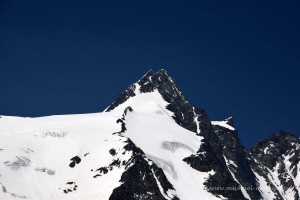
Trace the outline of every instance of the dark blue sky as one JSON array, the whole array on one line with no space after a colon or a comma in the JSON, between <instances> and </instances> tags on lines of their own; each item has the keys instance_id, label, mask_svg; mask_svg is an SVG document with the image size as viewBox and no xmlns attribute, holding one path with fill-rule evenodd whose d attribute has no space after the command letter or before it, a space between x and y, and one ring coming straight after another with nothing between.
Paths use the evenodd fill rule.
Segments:
<instances>
[{"instance_id":1,"label":"dark blue sky","mask_svg":"<svg viewBox=\"0 0 300 200\"><path fill-rule=\"evenodd\" d=\"M37 116L63 114L97 112L102 110L112 102L116 96L150 69L165 68L177 82L191 103L204 108L212 120L220 120L230 115L234 116L241 140L246 147L250 147L257 141L280 129L300 135L300 92L300 4L299 0L283 1L194 1L76 1L36 0L32 1L2 0L0 4L0 115Z\"/></svg>"}]
</instances>

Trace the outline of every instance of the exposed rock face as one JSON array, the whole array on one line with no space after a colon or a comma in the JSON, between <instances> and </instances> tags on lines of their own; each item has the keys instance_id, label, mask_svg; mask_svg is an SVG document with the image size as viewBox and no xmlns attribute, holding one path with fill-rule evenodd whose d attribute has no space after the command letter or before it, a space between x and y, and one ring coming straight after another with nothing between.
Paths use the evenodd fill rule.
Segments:
<instances>
[{"instance_id":1,"label":"exposed rock face","mask_svg":"<svg viewBox=\"0 0 300 200\"><path fill-rule=\"evenodd\" d=\"M205 183L207 190L217 196L221 195L229 199L263 199L268 198L261 190L262 185L259 181L260 176L264 178L273 193L276 199L286 199L287 195L286 193L290 192L294 199L299 199L299 189L300 181L294 181L300 179L299 175L299 138L283 132L271 136L267 139L259 142L249 153L240 142L237 131L234 128L234 122L232 117L227 118L222 122L225 126L218 124L213 125L204 110L189 103L177 85L174 79L172 79L164 69L157 72L151 70L147 73L135 84L133 84L126 90L111 104L106 111L110 111L127 101L130 98L136 96L136 89L141 93L148 93L157 90L168 104L167 109L174 113L173 117L177 124L203 137L202 144L197 152L184 159L191 167L199 171L204 172L215 171ZM270 170L280 174L277 182L271 179L274 174L270 174ZM216 187L223 188L240 188L233 190L215 190Z\"/></svg>"},{"instance_id":2,"label":"exposed rock face","mask_svg":"<svg viewBox=\"0 0 300 200\"><path fill-rule=\"evenodd\" d=\"M182 92L181 92L174 79L169 76L166 71L162 69L157 72L150 71L143 76L137 83L139 86L139 92L144 93L152 92L157 89L161 95L169 104L167 107L167 109L174 113L174 118L177 123L183 127L194 132L197 132L197 120L200 121L202 122L201 127L203 130L207 130L206 127L209 126L210 122L206 114L202 109L198 108L194 108L186 99ZM135 96L136 85L132 84L129 88L119 95L115 101L105 110L110 111L130 98Z\"/></svg>"},{"instance_id":3,"label":"exposed rock face","mask_svg":"<svg viewBox=\"0 0 300 200\"><path fill-rule=\"evenodd\" d=\"M274 195L273 199L299 199L300 189L299 175L300 165L299 161L300 159L299 155L300 153L300 139L294 135L287 133L281 130L279 133L271 135L266 139L260 141L251 149L249 158L253 171L257 173L257 176L264 178Z\"/></svg>"},{"instance_id":4,"label":"exposed rock face","mask_svg":"<svg viewBox=\"0 0 300 200\"><path fill-rule=\"evenodd\" d=\"M133 151L132 159L130 159L130 163L126 163L126 165L132 165L122 174L120 182L123 182L120 186L114 189L112 194L109 199L112 200L117 200L121 199L128 200L134 199L157 200L161 200L170 199L175 200L179 199L175 196L168 196L168 191L174 189L171 183L167 179L162 169L157 167L150 159L146 157L142 150L138 148L134 145L132 141L128 140L128 144L124 147L126 151ZM159 188L158 183L163 189L163 193ZM164 197L167 196L168 198Z\"/></svg>"},{"instance_id":5,"label":"exposed rock face","mask_svg":"<svg viewBox=\"0 0 300 200\"><path fill-rule=\"evenodd\" d=\"M136 147L134 143L129 139L127 139L126 144L123 148L124 152L121 153L124 154L127 152L131 152L131 158L124 162L116 162L111 164L117 166L124 165L126 170L122 175L120 181L122 184L118 187L114 189L109 199L112 200L117 200L121 199L128 200L140 199L151 200L164 200L168 199L177 200L178 198L173 195L169 195L168 192L174 190L173 186L167 179L162 169L158 167L154 162L150 160L140 148ZM130 107L125 109L125 110L122 118L117 120L118 123L121 123L121 131L116 133L122 137L122 135L126 130L126 125L124 121L126 116L128 112L132 112L134 110ZM163 191L159 191L161 187Z\"/></svg>"},{"instance_id":6,"label":"exposed rock face","mask_svg":"<svg viewBox=\"0 0 300 200\"><path fill-rule=\"evenodd\" d=\"M194 120L195 115L193 107L189 103L186 99L181 91L179 90L177 85L173 79L169 76L165 70L160 70L156 73L151 70L142 77L137 83L140 87L139 92L143 93L152 92L157 89L159 92L166 101L170 103L167 108L167 109L171 111L175 114L174 117L177 123L189 130L196 132L197 126ZM137 94L135 94L136 85L132 84L129 88L119 95L115 101L108 107L106 111L112 110L119 105L123 103L131 97L133 97ZM199 114L206 114L200 109L198 109Z\"/></svg>"},{"instance_id":7,"label":"exposed rock face","mask_svg":"<svg viewBox=\"0 0 300 200\"><path fill-rule=\"evenodd\" d=\"M207 172L212 170L215 172L206 183L206 187L215 195L221 195L228 198L235 199L245 199L239 187L238 183L235 182L228 169L225 161L222 155L222 150L219 144L219 140L207 115L201 108L195 107L190 104L178 87L175 81L169 76L165 70L160 70L157 72L150 71L141 78L137 83L139 87L139 92L143 93L152 92L156 89L160 93L164 100L169 103L167 109L174 113L173 117L177 124L204 137L202 144L199 148L198 152L184 159L189 164L195 169L203 172ZM112 110L130 98L135 96L136 85L133 84L118 97L106 111L110 111ZM234 190L216 190L215 187L228 188L226 187L237 188Z\"/></svg>"},{"instance_id":8,"label":"exposed rock face","mask_svg":"<svg viewBox=\"0 0 300 200\"><path fill-rule=\"evenodd\" d=\"M239 184L243 191L244 196L250 197L252 199L257 199L261 198L259 191L255 189L248 189L251 188L256 188L256 183L255 176L250 167L249 161L247 159L248 153L245 149L240 142L237 131L232 127L234 126L232 117L231 117L224 120L224 123L230 126L227 128L223 126L219 125L214 125L214 129L220 141L221 148L222 150L222 154L225 159L228 170L230 171L235 180Z\"/></svg>"},{"instance_id":9,"label":"exposed rock face","mask_svg":"<svg viewBox=\"0 0 300 200\"><path fill-rule=\"evenodd\" d=\"M255 200L263 199L268 200L300 200L300 139L294 135L281 131L259 142L250 150L246 150L241 143L232 116L222 121L211 121L204 110L189 103L174 81L164 69L157 72L150 71L141 78L137 83L133 84L126 90L106 109L106 113L101 113L71 116L53 116L29 120L20 118L3 116L3 124L0 123L0 199L61 199L153 200L210 200L215 199L244 200L248 199ZM6 121L17 126L12 130L7 130ZM13 176L20 179L16 182L11 181ZM23 146L30 144L30 148Z\"/></svg>"}]
</instances>

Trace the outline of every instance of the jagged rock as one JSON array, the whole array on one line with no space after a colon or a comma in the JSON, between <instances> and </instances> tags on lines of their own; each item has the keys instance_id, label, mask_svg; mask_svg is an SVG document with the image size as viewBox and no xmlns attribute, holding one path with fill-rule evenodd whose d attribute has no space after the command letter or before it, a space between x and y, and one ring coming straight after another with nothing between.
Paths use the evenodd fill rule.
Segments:
<instances>
[{"instance_id":1,"label":"jagged rock","mask_svg":"<svg viewBox=\"0 0 300 200\"><path fill-rule=\"evenodd\" d=\"M256 181L255 176L252 171L248 159L247 161L248 153L241 143L237 133L236 129L231 129L218 125L214 125L214 129L220 141L220 145L222 149L222 154L225 158L227 167L230 172L234 178L235 182L237 182L243 189L243 193L247 193L246 196L248 196L252 199L260 199L261 196L258 190L252 189L246 189L249 188L256 188ZM233 127L233 118L231 117L224 120L225 123Z\"/></svg>"},{"instance_id":2,"label":"jagged rock","mask_svg":"<svg viewBox=\"0 0 300 200\"><path fill-rule=\"evenodd\" d=\"M102 113L73 116L54 116L36 119L25 120L19 117L1 117L16 126L8 130L5 123L0 129L0 151L0 198L50 199L54 197L58 199L75 199L98 198L116 200L177 200L181 198L185 200L209 199L252 200L264 199L291 200L299 200L300 182L300 140L297 136L281 131L259 142L250 150L246 150L240 142L237 131L234 127L234 121L231 117L219 122L211 122L204 110L189 103L174 80L164 69L156 72L151 70L138 81L123 92L116 99L105 111L111 113ZM9 179L16 175L22 175L12 184ZM48 185L55 185L60 184L55 190ZM31 187L34 183L39 183L38 187ZM46 165L36 165L44 162ZM24 148L25 142L29 147Z\"/></svg>"},{"instance_id":3,"label":"jagged rock","mask_svg":"<svg viewBox=\"0 0 300 200\"><path fill-rule=\"evenodd\" d=\"M141 199L146 200L166 200L165 196L167 196L173 200L179 199L175 196L169 197L167 192L174 189L171 183L167 179L162 169L158 167L154 162L150 160L140 148L136 147L134 143L129 139L127 139L126 144L123 148L125 151L133 153L130 159L125 163L121 164L126 166L126 171L122 174L120 182L122 183L119 187L115 188L109 199L110 200L120 200L118 199L129 200ZM124 121L128 111L133 113L133 109L131 107L127 107L124 112L122 120L117 120L122 122L122 128L121 132L123 133L127 130ZM115 166L119 166L121 163L116 160L111 165ZM160 186L164 190L160 192ZM125 128L124 130L123 125Z\"/></svg>"},{"instance_id":4,"label":"jagged rock","mask_svg":"<svg viewBox=\"0 0 300 200\"><path fill-rule=\"evenodd\" d=\"M151 70L142 77L137 83L139 86L139 93L148 93L157 90L161 95L165 101L169 103L166 108L170 111L174 113L173 117L177 124L201 136L204 136L203 144L199 148L197 154L192 154L191 156L184 159L192 167L197 170L207 172L213 169L216 173L210 177L206 184L209 189L215 186L225 187L229 186L238 187L238 185L233 179L228 170L222 154L222 150L219 144L219 140L215 132L207 115L203 109L191 105L180 90L174 79L171 78L166 71L162 69L157 72ZM112 111L131 97L135 96L136 85L132 84L129 88L119 95L115 101L108 107L106 111ZM236 198L243 199L243 195L239 189L234 191L224 190L212 190L210 191L216 195L222 195L228 198ZM205 154L201 154L201 152L205 152Z\"/></svg>"},{"instance_id":5,"label":"jagged rock","mask_svg":"<svg viewBox=\"0 0 300 200\"><path fill-rule=\"evenodd\" d=\"M296 136L280 130L277 134L273 134L267 138L258 142L250 151L250 154L248 160L250 161L252 170L257 173L258 176L263 177L266 181L270 189L274 193L275 199L286 199L288 195L290 200L299 200L300 189L300 185L296 184L295 180L299 180L299 171L298 171L300 164L300 139Z\"/></svg>"}]
</instances>

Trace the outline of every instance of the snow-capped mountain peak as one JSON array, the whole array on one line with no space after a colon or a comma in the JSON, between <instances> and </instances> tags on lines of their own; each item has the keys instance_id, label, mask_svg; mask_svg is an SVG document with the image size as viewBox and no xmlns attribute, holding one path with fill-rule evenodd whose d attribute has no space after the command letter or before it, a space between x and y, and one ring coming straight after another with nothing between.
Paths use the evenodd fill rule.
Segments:
<instances>
[{"instance_id":1,"label":"snow-capped mountain peak","mask_svg":"<svg viewBox=\"0 0 300 200\"><path fill-rule=\"evenodd\" d=\"M178 101L186 101L184 96L183 94L178 87L175 82L168 74L166 70L162 69L157 72L155 72L152 70L149 71L143 76L135 83L129 86L125 91L120 94L117 98L106 110L106 111L110 111L115 109L117 107L122 104L126 101L131 97L134 97L141 94L148 93L155 93L155 92L160 94L166 102L171 103Z\"/></svg>"},{"instance_id":2,"label":"snow-capped mountain peak","mask_svg":"<svg viewBox=\"0 0 300 200\"><path fill-rule=\"evenodd\" d=\"M151 70L121 93L111 105L104 112L91 114L53 116L34 118L0 116L0 199L9 200L21 199L44 200L108 200L198 200L228 199L233 200L283 199L290 200L299 200L300 179L299 170L300 138L282 131L260 142L249 151L244 148L239 139L238 132L234 125L232 116L220 121L211 121L204 110L189 103L174 80L164 69L155 72Z\"/></svg>"}]
</instances>

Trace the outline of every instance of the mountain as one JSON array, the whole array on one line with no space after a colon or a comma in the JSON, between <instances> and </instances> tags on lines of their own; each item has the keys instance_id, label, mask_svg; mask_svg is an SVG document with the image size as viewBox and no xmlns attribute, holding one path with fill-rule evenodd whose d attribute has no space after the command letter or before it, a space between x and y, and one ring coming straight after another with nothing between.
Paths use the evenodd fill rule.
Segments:
<instances>
[{"instance_id":1,"label":"mountain","mask_svg":"<svg viewBox=\"0 0 300 200\"><path fill-rule=\"evenodd\" d=\"M265 188L265 190L262 190L262 196L266 199L295 199L299 200L300 188L300 177L299 173L300 169L299 157L300 149L300 139L294 135L287 133L283 131L279 131L279 133L271 135L267 139L260 141L253 147L249 153L248 159L259 183L260 187Z\"/></svg>"},{"instance_id":2,"label":"mountain","mask_svg":"<svg viewBox=\"0 0 300 200\"><path fill-rule=\"evenodd\" d=\"M298 137L281 131L264 140L260 141L250 150L245 149L241 143L232 116L222 121L211 121L203 109L190 104L174 80L164 69L156 72L150 70L140 80L130 86L116 98L114 102L106 108L104 112L88 114L51 116L32 118L1 116L0 121L0 199L8 200L13 199L53 200L160 200L208 200L221 199L238 200L249 199L253 200L264 199L299 199L300 180L299 173L299 151L300 145Z\"/></svg>"}]
</instances>

